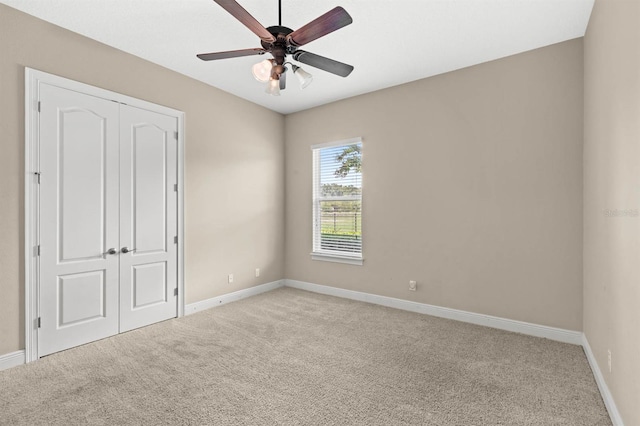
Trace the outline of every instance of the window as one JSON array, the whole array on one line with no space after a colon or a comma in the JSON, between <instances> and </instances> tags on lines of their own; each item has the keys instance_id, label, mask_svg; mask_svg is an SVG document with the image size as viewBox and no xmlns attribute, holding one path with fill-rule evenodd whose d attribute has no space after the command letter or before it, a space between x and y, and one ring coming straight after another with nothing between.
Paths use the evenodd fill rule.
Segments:
<instances>
[{"instance_id":1,"label":"window","mask_svg":"<svg viewBox=\"0 0 640 426\"><path fill-rule=\"evenodd\" d=\"M312 146L313 156L313 251L311 255L314 260L323 260L362 265L362 142L360 138Z\"/></svg>"}]
</instances>

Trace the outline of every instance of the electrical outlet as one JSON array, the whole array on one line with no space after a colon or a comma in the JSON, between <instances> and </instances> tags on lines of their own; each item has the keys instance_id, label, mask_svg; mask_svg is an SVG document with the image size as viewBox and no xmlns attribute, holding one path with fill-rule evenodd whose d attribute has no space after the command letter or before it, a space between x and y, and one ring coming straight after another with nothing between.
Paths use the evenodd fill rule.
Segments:
<instances>
[{"instance_id":1,"label":"electrical outlet","mask_svg":"<svg viewBox=\"0 0 640 426\"><path fill-rule=\"evenodd\" d=\"M228 282L229 284L234 282L234 278L233 274L229 274L228 277Z\"/></svg>"},{"instance_id":2,"label":"electrical outlet","mask_svg":"<svg viewBox=\"0 0 640 426\"><path fill-rule=\"evenodd\" d=\"M610 374L612 371L612 357L611 350L608 350L608 368Z\"/></svg>"},{"instance_id":3,"label":"electrical outlet","mask_svg":"<svg viewBox=\"0 0 640 426\"><path fill-rule=\"evenodd\" d=\"M256 268L255 271L255 277L259 277L260 275L260 268Z\"/></svg>"},{"instance_id":4,"label":"electrical outlet","mask_svg":"<svg viewBox=\"0 0 640 426\"><path fill-rule=\"evenodd\" d=\"M417 282L412 280L410 281L409 282L409 290L412 291L416 291L417 289Z\"/></svg>"}]
</instances>

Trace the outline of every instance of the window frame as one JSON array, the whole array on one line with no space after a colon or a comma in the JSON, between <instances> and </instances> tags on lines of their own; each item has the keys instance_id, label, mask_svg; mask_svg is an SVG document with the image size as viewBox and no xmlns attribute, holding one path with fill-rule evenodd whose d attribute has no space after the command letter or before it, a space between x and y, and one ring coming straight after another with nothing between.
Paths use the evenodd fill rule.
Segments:
<instances>
[{"instance_id":1,"label":"window frame","mask_svg":"<svg viewBox=\"0 0 640 426\"><path fill-rule=\"evenodd\" d=\"M354 265L363 265L363 247L361 246L359 253L342 252L337 250L323 250L319 247L321 243L317 238L321 235L318 229L321 225L321 202L326 201L360 201L361 215L361 221L360 226L362 235L363 222L362 224L362 189L359 196L350 195L348 196L335 196L321 197L321 178L320 151L327 148L344 147L357 144L361 144L361 154L362 156L363 142L361 136L348 139L311 145L312 157L312 225L311 229L312 233L312 252L310 253L312 260L324 261L349 264ZM361 185L363 180L361 175Z\"/></svg>"}]
</instances>

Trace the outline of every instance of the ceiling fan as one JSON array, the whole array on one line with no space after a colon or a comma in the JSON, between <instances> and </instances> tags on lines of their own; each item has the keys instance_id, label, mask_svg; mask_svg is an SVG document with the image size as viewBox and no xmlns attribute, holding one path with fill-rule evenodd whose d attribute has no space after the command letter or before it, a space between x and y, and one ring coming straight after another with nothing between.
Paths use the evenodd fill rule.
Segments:
<instances>
[{"instance_id":1,"label":"ceiling fan","mask_svg":"<svg viewBox=\"0 0 640 426\"><path fill-rule=\"evenodd\" d=\"M286 86L286 64L290 64L294 73L300 81L302 89L311 82L311 75L298 66L286 61L287 55L291 55L294 60L342 77L348 76L353 70L353 66L318 55L299 49L302 46L352 23L352 18L343 8L338 6L295 31L287 27L281 25L281 0L279 0L279 25L265 28L239 4L234 0L213 0L260 38L262 48L257 48L198 54L197 58L206 61L265 54L269 53L274 57L254 65L252 70L255 78L262 82L268 82L267 93L277 96Z\"/></svg>"}]
</instances>

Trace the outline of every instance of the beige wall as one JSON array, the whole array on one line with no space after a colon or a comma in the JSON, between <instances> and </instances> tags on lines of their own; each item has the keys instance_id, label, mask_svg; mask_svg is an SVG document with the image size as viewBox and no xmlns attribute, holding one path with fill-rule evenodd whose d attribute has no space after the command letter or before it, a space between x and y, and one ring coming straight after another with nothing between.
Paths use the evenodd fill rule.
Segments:
<instances>
[{"instance_id":1,"label":"beige wall","mask_svg":"<svg viewBox=\"0 0 640 426\"><path fill-rule=\"evenodd\" d=\"M582 39L578 39L286 116L286 241L285 274L288 278L574 330L582 330L582 208L583 68ZM311 260L311 144L363 136L363 223L364 267ZM418 280L418 292L408 292L408 280Z\"/></svg>"},{"instance_id":2,"label":"beige wall","mask_svg":"<svg viewBox=\"0 0 640 426\"><path fill-rule=\"evenodd\" d=\"M278 114L166 69L29 16L0 4L0 229L0 355L24 348L24 273L24 208L24 66L30 67L184 111L186 115L186 256L186 299L189 303L282 278L284 241L284 166L283 162L284 118ZM227 284L227 273L235 273L235 284ZM254 278L255 267L261 267L261 278Z\"/></svg>"},{"instance_id":3,"label":"beige wall","mask_svg":"<svg viewBox=\"0 0 640 426\"><path fill-rule=\"evenodd\" d=\"M624 421L628 425L640 425L640 303L640 271L639 267L640 243L640 116L640 3L636 0L596 0L585 39L585 100L584 104L585 124L584 167L584 331ZM607 350L612 352L612 372L608 371Z\"/></svg>"}]
</instances>

